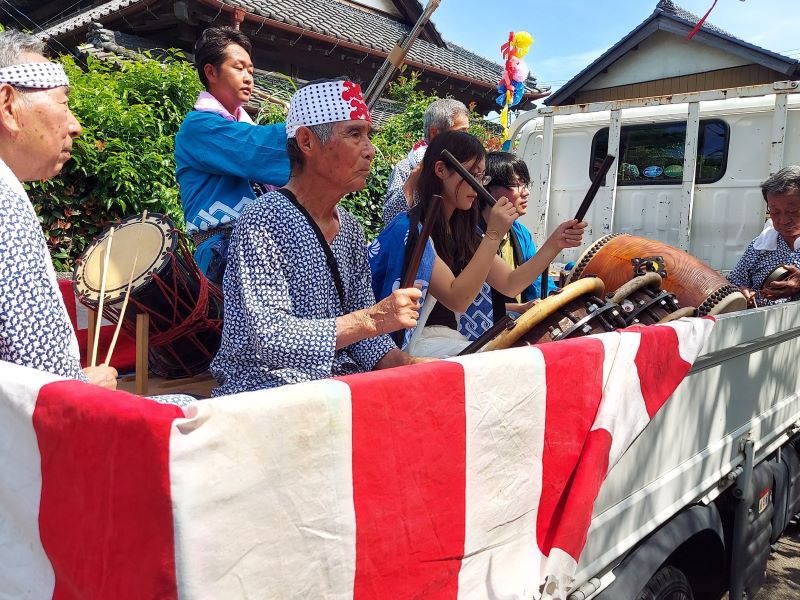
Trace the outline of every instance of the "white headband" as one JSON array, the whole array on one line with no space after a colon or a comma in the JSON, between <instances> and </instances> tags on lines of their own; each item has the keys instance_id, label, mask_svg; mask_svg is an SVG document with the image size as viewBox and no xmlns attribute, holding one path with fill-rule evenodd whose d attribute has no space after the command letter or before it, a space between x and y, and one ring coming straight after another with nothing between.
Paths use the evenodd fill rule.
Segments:
<instances>
[{"instance_id":1,"label":"white headband","mask_svg":"<svg viewBox=\"0 0 800 600\"><path fill-rule=\"evenodd\" d=\"M51 62L36 62L16 64L0 69L0 83L8 83L17 87L47 89L70 85L62 65Z\"/></svg>"},{"instance_id":2,"label":"white headband","mask_svg":"<svg viewBox=\"0 0 800 600\"><path fill-rule=\"evenodd\" d=\"M288 138L294 138L298 127L353 120L364 120L371 122L370 113L364 101L360 85L347 81L333 81L305 86L296 92L291 101L286 121L286 133Z\"/></svg>"}]
</instances>

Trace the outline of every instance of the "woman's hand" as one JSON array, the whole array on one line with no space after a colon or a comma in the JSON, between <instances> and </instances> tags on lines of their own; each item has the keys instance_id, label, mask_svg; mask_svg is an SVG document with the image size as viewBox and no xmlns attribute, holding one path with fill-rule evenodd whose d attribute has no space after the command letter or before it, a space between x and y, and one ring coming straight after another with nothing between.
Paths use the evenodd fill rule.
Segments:
<instances>
[{"instance_id":1,"label":"woman's hand","mask_svg":"<svg viewBox=\"0 0 800 600\"><path fill-rule=\"evenodd\" d=\"M582 238L584 231L587 226L586 221L578 222L574 218L559 225L550 236L545 243L551 245L556 248L561 249L580 246L582 242Z\"/></svg>"},{"instance_id":2,"label":"woman's hand","mask_svg":"<svg viewBox=\"0 0 800 600\"><path fill-rule=\"evenodd\" d=\"M505 197L501 197L491 209L487 222L487 227L486 232L490 238L495 239L493 233L496 233L496 240L505 236L518 216L516 209L513 203Z\"/></svg>"}]
</instances>

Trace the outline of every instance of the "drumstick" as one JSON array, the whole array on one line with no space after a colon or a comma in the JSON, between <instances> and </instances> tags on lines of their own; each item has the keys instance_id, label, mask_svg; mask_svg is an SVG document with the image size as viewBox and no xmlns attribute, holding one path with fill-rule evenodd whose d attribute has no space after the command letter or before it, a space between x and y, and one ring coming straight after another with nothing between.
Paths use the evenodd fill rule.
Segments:
<instances>
[{"instance_id":1,"label":"drumstick","mask_svg":"<svg viewBox=\"0 0 800 600\"><path fill-rule=\"evenodd\" d=\"M432 229L440 215L442 199L440 195L432 195L430 205L430 209L419 236L413 249L411 255L407 269L403 276L400 285L400 289L410 288L415 283L418 270L423 257L427 242L430 237Z\"/></svg>"},{"instance_id":2,"label":"drumstick","mask_svg":"<svg viewBox=\"0 0 800 600\"><path fill-rule=\"evenodd\" d=\"M585 196L574 218L580 223L584 218L601 185L605 180L606 176L616 157L607 154L604 160L595 176L592 180L590 187Z\"/></svg>"},{"instance_id":3,"label":"drumstick","mask_svg":"<svg viewBox=\"0 0 800 600\"><path fill-rule=\"evenodd\" d=\"M473 188L476 192L490 207L494 205L496 201L492 195L475 178L448 150L442 150L441 157L452 169L456 170L468 185Z\"/></svg>"},{"instance_id":4,"label":"drumstick","mask_svg":"<svg viewBox=\"0 0 800 600\"><path fill-rule=\"evenodd\" d=\"M114 231L114 227L111 227L107 241L106 251L103 264L103 268L101 276L101 282L100 293L97 312L97 317L94 341L90 366L95 368L96 364L97 353L99 341L99 335L101 327L103 315L103 308L107 274L110 257Z\"/></svg>"},{"instance_id":5,"label":"drumstick","mask_svg":"<svg viewBox=\"0 0 800 600\"><path fill-rule=\"evenodd\" d=\"M472 354L476 352L491 341L501 333L514 327L514 320L507 315L504 315L490 328L457 355L458 356L464 356Z\"/></svg>"},{"instance_id":6,"label":"drumstick","mask_svg":"<svg viewBox=\"0 0 800 600\"><path fill-rule=\"evenodd\" d=\"M400 283L400 289L404 289L413 286L416 280L417 272L421 263L427 243L434 225L439 218L441 210L442 199L440 195L432 195L430 205L430 210L428 214L416 243L412 250L407 268L403 274ZM397 346L401 348L405 332L403 328L394 333L393 338Z\"/></svg>"},{"instance_id":7,"label":"drumstick","mask_svg":"<svg viewBox=\"0 0 800 600\"><path fill-rule=\"evenodd\" d=\"M108 366L110 362L121 328L130 295L133 280L136 266L138 259L138 249L134 258L134 259L130 274L129 279L124 298L119 319L116 326L107 354L104 364L104 366Z\"/></svg>"}]
</instances>

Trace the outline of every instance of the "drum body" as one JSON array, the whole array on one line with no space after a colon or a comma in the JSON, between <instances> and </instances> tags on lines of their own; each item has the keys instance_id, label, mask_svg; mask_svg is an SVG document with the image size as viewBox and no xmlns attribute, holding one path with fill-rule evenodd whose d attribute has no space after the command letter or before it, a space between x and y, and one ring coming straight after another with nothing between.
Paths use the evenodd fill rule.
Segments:
<instances>
[{"instance_id":1,"label":"drum body","mask_svg":"<svg viewBox=\"0 0 800 600\"><path fill-rule=\"evenodd\" d=\"M608 289L615 290L637 276L649 272L659 273L663 277L662 288L675 295L680 306L696 307L700 316L718 314L746 309L746 300L736 287L732 285L723 276L701 261L682 251L664 243L626 234L610 234L599 239L584 252L568 277L568 282L573 282L583 277L600 277Z\"/></svg>"},{"instance_id":2,"label":"drum body","mask_svg":"<svg viewBox=\"0 0 800 600\"><path fill-rule=\"evenodd\" d=\"M517 319L513 328L503 332L485 347L485 351L525 345L543 343L610 331L627 326L617 305L603 300L604 288L603 282L596 278L586 278L568 285L532 307Z\"/></svg>"},{"instance_id":3,"label":"drum body","mask_svg":"<svg viewBox=\"0 0 800 600\"><path fill-rule=\"evenodd\" d=\"M651 272L636 277L619 288L613 293L608 295L609 302L619 305L621 314L627 325L649 325L667 322L683 316L694 316L697 311L692 307L680 307L673 293L661 289L662 278L659 274Z\"/></svg>"},{"instance_id":4,"label":"drum body","mask_svg":"<svg viewBox=\"0 0 800 600\"><path fill-rule=\"evenodd\" d=\"M103 316L114 322L123 319L123 326L130 335L135 335L137 313L147 313L150 319L149 358L150 367L156 374L172 378L193 376L206 370L220 345L223 313L222 292L200 273L173 222L165 215L151 214L145 217L136 216L125 219L115 228L106 280ZM85 305L96 309L99 303L102 271L109 235L107 230L91 244L76 262L74 272L74 286L77 297ZM132 280L130 299L125 315L119 314L131 274Z\"/></svg>"}]
</instances>

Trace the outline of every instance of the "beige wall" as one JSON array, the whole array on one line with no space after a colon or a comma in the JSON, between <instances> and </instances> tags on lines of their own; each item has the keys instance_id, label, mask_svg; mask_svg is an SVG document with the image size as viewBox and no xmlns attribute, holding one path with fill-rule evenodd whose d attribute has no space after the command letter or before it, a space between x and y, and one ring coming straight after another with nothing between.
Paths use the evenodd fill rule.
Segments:
<instances>
[{"instance_id":1,"label":"beige wall","mask_svg":"<svg viewBox=\"0 0 800 600\"><path fill-rule=\"evenodd\" d=\"M759 65L746 65L741 66L681 76L658 79L637 83L590 90L583 89L576 94L574 103L582 103L647 97L659 95L700 91L732 87L770 83L785 79L784 75Z\"/></svg>"},{"instance_id":2,"label":"beige wall","mask_svg":"<svg viewBox=\"0 0 800 600\"><path fill-rule=\"evenodd\" d=\"M744 66L751 62L724 50L705 45L668 32L657 31L639 44L636 49L631 50L584 86L584 90L609 88L641 82L657 80Z\"/></svg>"}]
</instances>

